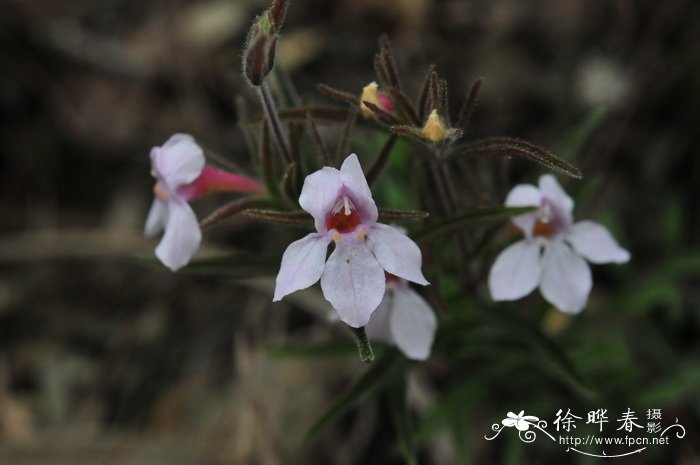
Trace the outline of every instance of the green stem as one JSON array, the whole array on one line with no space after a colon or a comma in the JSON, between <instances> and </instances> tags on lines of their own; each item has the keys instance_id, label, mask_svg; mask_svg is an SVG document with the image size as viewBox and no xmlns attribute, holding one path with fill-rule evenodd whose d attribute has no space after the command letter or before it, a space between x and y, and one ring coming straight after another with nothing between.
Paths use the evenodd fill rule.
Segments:
<instances>
[{"instance_id":1,"label":"green stem","mask_svg":"<svg viewBox=\"0 0 700 465\"><path fill-rule=\"evenodd\" d=\"M268 85L266 81L263 81L261 85L257 87L259 97L261 101L265 115L269 123L278 146L287 165L291 164L293 161L288 139L278 115L276 107Z\"/></svg>"}]
</instances>

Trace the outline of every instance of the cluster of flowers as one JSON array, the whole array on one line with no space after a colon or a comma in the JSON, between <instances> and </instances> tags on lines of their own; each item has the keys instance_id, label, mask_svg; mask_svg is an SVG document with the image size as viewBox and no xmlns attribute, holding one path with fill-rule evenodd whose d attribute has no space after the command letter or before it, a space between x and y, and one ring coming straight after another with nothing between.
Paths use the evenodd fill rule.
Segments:
<instances>
[{"instance_id":1,"label":"cluster of flowers","mask_svg":"<svg viewBox=\"0 0 700 465\"><path fill-rule=\"evenodd\" d=\"M409 286L409 282L424 286L429 284L422 272L422 258L420 248L401 229L378 222L378 210L357 156L351 153L339 169L324 167L306 177L299 199L300 206L313 217L316 231L290 244L283 255L273 298L276 302L291 293L311 286L320 280L323 293L341 321L354 328L364 327L369 338L395 344L410 359L423 360L429 357L437 326L436 316L426 301ZM524 232L524 239L508 247L498 256L491 270L488 283L493 300L516 300L532 292L538 285L544 298L564 312L577 313L585 307L592 285L591 271L587 263L622 263L629 260L629 253L620 247L604 227L591 221L573 222L573 201L563 190L551 174L540 177L539 188L532 185L518 185L507 195L506 206L533 206L537 210L513 218L513 223ZM151 152L152 174L156 178L155 199L146 223L145 232L150 236L166 229L155 254L165 265L174 271L187 264L199 247L201 240L199 223L188 203L215 191L263 193L265 188L257 180L206 165L203 151L190 135L175 134L162 147L154 147ZM424 129L429 136L439 130L439 122L429 120ZM372 99L382 103L375 86L369 86ZM332 242L335 247L327 258L328 247Z\"/></svg>"}]
</instances>

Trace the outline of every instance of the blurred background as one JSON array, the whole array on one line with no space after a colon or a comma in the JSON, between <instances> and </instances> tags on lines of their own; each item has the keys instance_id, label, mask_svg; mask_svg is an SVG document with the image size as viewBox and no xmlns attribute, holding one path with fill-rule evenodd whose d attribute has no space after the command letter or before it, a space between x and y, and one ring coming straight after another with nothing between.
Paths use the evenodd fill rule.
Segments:
<instances>
[{"instance_id":1,"label":"blurred background","mask_svg":"<svg viewBox=\"0 0 700 465\"><path fill-rule=\"evenodd\" d=\"M149 150L175 132L191 132L211 155L253 173L253 165L237 123L236 97L246 99L251 115L260 114L256 99L240 75L240 54L251 19L269 4L258 0L151 1L127 0L0 0L0 464L389 464L402 463L385 393L366 396L310 443L302 444L303 433L351 382L366 371L347 333L304 310L325 311L317 289L284 303L271 305L271 278L171 271L148 262L157 242L141 237L152 195ZM408 399L420 463L595 463L555 448L520 443L515 436L487 443L483 438L508 410L537 414L551 422L558 408L587 409L663 408L665 425L677 418L686 427L687 437L618 463L700 464L700 161L700 3L690 0L546 0L292 0L278 51L281 66L307 101L330 104L315 88L319 81L358 94L373 77L372 60L380 33L390 35L408 93L415 94L430 63L450 84L453 112L475 78L484 77L480 102L465 139L504 135L527 139L546 147L582 169L585 181L561 180L578 201L576 216L604 222L633 257L626 267L594 267L594 288L588 310L572 319L541 309L537 293L524 301L521 315L534 321L554 340L598 396L593 400L555 376L538 373L536 355L515 344L480 346L491 332L464 333L473 347L455 360L437 350L431 362L408 369ZM250 251L274 263L297 232L265 227L241 216L207 231L201 258L233 249ZM506 178L501 194L517 182L535 182L543 168L516 161L493 164ZM218 196L195 204L200 217L231 197ZM357 140L350 147L361 151L368 142ZM487 271L496 249L481 266ZM325 347L315 353L303 347Z\"/></svg>"}]
</instances>

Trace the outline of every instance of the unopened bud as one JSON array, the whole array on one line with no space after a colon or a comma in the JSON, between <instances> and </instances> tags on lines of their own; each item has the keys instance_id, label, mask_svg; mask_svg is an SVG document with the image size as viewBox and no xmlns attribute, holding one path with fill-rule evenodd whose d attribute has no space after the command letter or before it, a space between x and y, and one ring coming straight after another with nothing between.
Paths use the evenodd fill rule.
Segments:
<instances>
[{"instance_id":1,"label":"unopened bud","mask_svg":"<svg viewBox=\"0 0 700 465\"><path fill-rule=\"evenodd\" d=\"M434 143L437 143L443 140L447 134L447 130L436 110L434 108L428 117L428 118L421 132L424 138Z\"/></svg>"},{"instance_id":2,"label":"unopened bud","mask_svg":"<svg viewBox=\"0 0 700 465\"><path fill-rule=\"evenodd\" d=\"M360 107L363 115L366 118L371 118L375 117L374 112L363 102L368 102L376 106L387 113L392 113L394 109L393 103L390 97L385 93L378 90L378 86L376 82L371 82L363 88L362 94L360 99L361 103Z\"/></svg>"},{"instance_id":3,"label":"unopened bud","mask_svg":"<svg viewBox=\"0 0 700 465\"><path fill-rule=\"evenodd\" d=\"M267 75L272 69L274 64L277 40L286 14L288 0L276 0L269 9L256 18L248 33L247 40L243 55L243 69L244 75L252 86L260 86Z\"/></svg>"}]
</instances>

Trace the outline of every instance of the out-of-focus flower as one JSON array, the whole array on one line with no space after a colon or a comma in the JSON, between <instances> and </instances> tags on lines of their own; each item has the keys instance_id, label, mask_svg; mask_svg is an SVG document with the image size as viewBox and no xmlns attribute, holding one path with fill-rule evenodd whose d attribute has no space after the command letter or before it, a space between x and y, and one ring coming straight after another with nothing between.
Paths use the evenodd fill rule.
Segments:
<instances>
[{"instance_id":1,"label":"out-of-focus flower","mask_svg":"<svg viewBox=\"0 0 700 465\"><path fill-rule=\"evenodd\" d=\"M288 294L311 286L320 279L324 296L337 311L341 320L353 327L361 327L367 324L373 311L378 307L385 293L385 271L403 279L424 285L428 284L421 271L422 256L419 247L404 234L391 226L377 223L378 211L356 154L351 154L344 162L340 170L326 166L306 177L299 200L300 206L314 217L316 232L290 244L283 255L273 300L278 301ZM335 248L326 263L327 248L332 240L335 244Z\"/></svg>"},{"instance_id":2,"label":"out-of-focus flower","mask_svg":"<svg viewBox=\"0 0 700 465\"><path fill-rule=\"evenodd\" d=\"M447 135L447 129L442 121L441 117L438 114L437 110L434 109L429 115L421 133L424 138L434 143L437 143L443 140Z\"/></svg>"},{"instance_id":3,"label":"out-of-focus flower","mask_svg":"<svg viewBox=\"0 0 700 465\"><path fill-rule=\"evenodd\" d=\"M360 99L361 103L360 107L363 115L366 118L376 118L375 113L363 102L368 102L375 105L380 109L388 113L392 113L394 110L394 105L390 97L385 93L379 90L376 82L372 82L364 87Z\"/></svg>"},{"instance_id":4,"label":"out-of-focus flower","mask_svg":"<svg viewBox=\"0 0 700 465\"><path fill-rule=\"evenodd\" d=\"M387 290L381 303L373 313L365 329L367 336L370 340L382 341L396 346L409 358L415 360L426 360L430 355L437 325L437 318L429 305L418 293L411 289L406 280L388 274L387 279Z\"/></svg>"},{"instance_id":5,"label":"out-of-focus flower","mask_svg":"<svg viewBox=\"0 0 700 465\"><path fill-rule=\"evenodd\" d=\"M145 234L150 237L165 229L165 234L154 252L163 264L174 271L187 264L199 247L201 240L201 233L196 216L188 203L213 192L229 191L236 192L259 193L264 191L263 185L254 179L206 166L203 151L189 134L174 134L162 146L153 148L150 154L152 169L151 173L156 179L154 190L155 197L145 225Z\"/></svg>"},{"instance_id":6,"label":"out-of-focus flower","mask_svg":"<svg viewBox=\"0 0 700 465\"><path fill-rule=\"evenodd\" d=\"M611 263L626 263L631 255L618 244L605 227L592 221L573 222L572 214L574 202L564 191L552 175L543 175L539 181L539 188L527 184L515 186L508 195L505 204L510 207L523 206L539 206L538 211L513 217L513 223L524 232L525 238L508 247L497 257L489 275L489 289L494 300L516 300L530 293L538 286L545 299L562 311L568 313L578 313L585 307L592 285L591 271L586 259L594 264Z\"/></svg>"}]
</instances>

